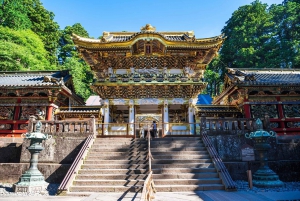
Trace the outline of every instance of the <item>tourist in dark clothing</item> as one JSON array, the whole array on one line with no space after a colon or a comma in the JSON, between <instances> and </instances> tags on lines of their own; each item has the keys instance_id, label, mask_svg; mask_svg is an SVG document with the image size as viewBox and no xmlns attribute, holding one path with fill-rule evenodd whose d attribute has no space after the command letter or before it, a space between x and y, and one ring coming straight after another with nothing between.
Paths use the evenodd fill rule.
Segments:
<instances>
[{"instance_id":1,"label":"tourist in dark clothing","mask_svg":"<svg viewBox=\"0 0 300 201\"><path fill-rule=\"evenodd\" d=\"M156 121L153 121L152 127L152 131L151 134L152 138L158 137L157 136L157 126Z\"/></svg>"}]
</instances>

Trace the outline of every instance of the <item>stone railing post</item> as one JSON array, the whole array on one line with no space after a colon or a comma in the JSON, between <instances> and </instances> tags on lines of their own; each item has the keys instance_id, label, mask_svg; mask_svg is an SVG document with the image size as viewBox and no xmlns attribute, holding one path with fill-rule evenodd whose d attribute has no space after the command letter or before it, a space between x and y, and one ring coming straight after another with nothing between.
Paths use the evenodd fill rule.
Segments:
<instances>
[{"instance_id":1,"label":"stone railing post","mask_svg":"<svg viewBox=\"0 0 300 201\"><path fill-rule=\"evenodd\" d=\"M270 129L270 118L268 114L269 113L265 113L264 122L263 120L264 127L268 132Z\"/></svg>"},{"instance_id":2,"label":"stone railing post","mask_svg":"<svg viewBox=\"0 0 300 201\"><path fill-rule=\"evenodd\" d=\"M200 134L201 134L206 131L206 116L203 114L202 113L200 120Z\"/></svg>"}]
</instances>

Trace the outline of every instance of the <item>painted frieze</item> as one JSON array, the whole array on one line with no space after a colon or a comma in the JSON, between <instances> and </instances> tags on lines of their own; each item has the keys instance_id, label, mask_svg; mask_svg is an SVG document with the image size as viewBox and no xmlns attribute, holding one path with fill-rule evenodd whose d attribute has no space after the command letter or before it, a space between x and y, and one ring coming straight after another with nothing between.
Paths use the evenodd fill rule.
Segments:
<instances>
[{"instance_id":1,"label":"painted frieze","mask_svg":"<svg viewBox=\"0 0 300 201\"><path fill-rule=\"evenodd\" d=\"M278 118L278 114L277 107L276 105L251 105L251 112L252 118L264 118L264 117L266 113L268 114L270 118Z\"/></svg>"}]
</instances>

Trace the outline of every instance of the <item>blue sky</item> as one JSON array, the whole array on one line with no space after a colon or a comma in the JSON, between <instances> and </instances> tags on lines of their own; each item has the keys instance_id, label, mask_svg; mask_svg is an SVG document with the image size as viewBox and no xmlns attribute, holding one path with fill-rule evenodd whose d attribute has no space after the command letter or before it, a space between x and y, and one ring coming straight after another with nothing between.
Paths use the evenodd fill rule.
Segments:
<instances>
[{"instance_id":1,"label":"blue sky","mask_svg":"<svg viewBox=\"0 0 300 201\"><path fill-rule=\"evenodd\" d=\"M225 25L226 21L230 18L233 12L243 5L249 4L255 0L189 0L187 1L179 0L94 0L40 0L46 9L55 13L55 20L63 30L66 26L79 23L87 30L90 36L96 38L102 35L103 31L129 31L138 32L142 26L148 23L156 27L156 31L194 31L197 38L213 37L220 34L222 29ZM260 1L269 5L274 4L279 4L284 0L262 0Z\"/></svg>"}]
</instances>

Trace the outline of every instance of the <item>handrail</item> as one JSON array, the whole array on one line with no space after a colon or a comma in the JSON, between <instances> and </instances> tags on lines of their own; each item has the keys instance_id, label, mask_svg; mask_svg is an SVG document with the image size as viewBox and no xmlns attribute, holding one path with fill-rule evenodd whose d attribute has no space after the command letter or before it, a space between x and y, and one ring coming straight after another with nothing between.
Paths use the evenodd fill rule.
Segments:
<instances>
[{"instance_id":1,"label":"handrail","mask_svg":"<svg viewBox=\"0 0 300 201\"><path fill-rule=\"evenodd\" d=\"M229 191L236 191L237 189L237 188L228 171L219 155L213 145L211 141L207 135L206 126L206 120L204 116L202 116L201 119L201 135L205 146L206 146L210 156L211 157L216 168L217 169L222 180L226 190Z\"/></svg>"},{"instance_id":2,"label":"handrail","mask_svg":"<svg viewBox=\"0 0 300 201\"><path fill-rule=\"evenodd\" d=\"M155 198L154 193L156 193L155 184L154 186L152 171L150 171L148 176L147 177L147 178L144 183L143 188L143 189L140 201L150 201Z\"/></svg>"},{"instance_id":3,"label":"handrail","mask_svg":"<svg viewBox=\"0 0 300 201\"><path fill-rule=\"evenodd\" d=\"M145 181L143 187L143 189L140 201L150 201L155 198L154 193L156 193L156 189L155 188L153 179L152 174L151 160L153 160L153 157L151 153L150 140L151 142L150 131L150 127L148 124L148 131L147 135L148 141L148 153L147 158L149 161L149 173L146 180Z\"/></svg>"},{"instance_id":4,"label":"handrail","mask_svg":"<svg viewBox=\"0 0 300 201\"><path fill-rule=\"evenodd\" d=\"M58 186L57 195L62 195L66 194L69 190L69 188L72 183L72 182L77 174L80 167L83 163L83 161L86 156L89 149L93 143L95 138L94 139L94 135L89 135L86 140L80 151L75 159L59 187Z\"/></svg>"}]
</instances>

